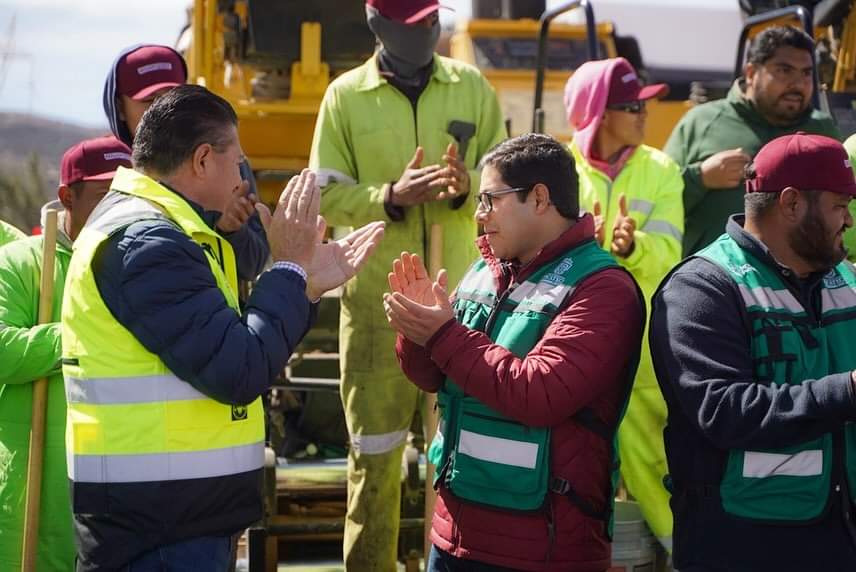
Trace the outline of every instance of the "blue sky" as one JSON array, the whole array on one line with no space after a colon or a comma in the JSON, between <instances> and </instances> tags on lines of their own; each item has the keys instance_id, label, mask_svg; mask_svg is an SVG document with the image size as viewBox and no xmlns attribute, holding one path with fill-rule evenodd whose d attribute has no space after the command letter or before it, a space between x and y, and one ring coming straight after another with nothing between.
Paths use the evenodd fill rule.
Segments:
<instances>
[{"instance_id":1,"label":"blue sky","mask_svg":"<svg viewBox=\"0 0 856 572\"><path fill-rule=\"evenodd\" d=\"M100 0L0 0L0 52L5 51L9 40L7 32L12 16L16 17L14 51L21 55L7 61L4 80L0 86L0 111L30 112L88 126L106 126L101 105L101 94L104 78L118 52L124 47L137 43L159 43L173 45L185 20L185 0L125 0L117 3ZM734 50L740 22L736 0L594 0L596 18L614 20L620 33L639 35L644 55L647 64L728 69L733 64ZM470 2L466 0L440 0L444 4L456 7L456 13L444 13L444 20L470 16ZM559 4L554 0L548 0L548 6Z\"/></svg>"}]
</instances>

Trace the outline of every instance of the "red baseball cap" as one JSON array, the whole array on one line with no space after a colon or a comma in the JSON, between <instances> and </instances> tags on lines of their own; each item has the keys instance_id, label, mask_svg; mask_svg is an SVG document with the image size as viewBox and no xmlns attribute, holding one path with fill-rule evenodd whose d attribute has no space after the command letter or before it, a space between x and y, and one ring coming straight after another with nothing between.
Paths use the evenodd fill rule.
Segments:
<instances>
[{"instance_id":1,"label":"red baseball cap","mask_svg":"<svg viewBox=\"0 0 856 572\"><path fill-rule=\"evenodd\" d=\"M669 85L662 83L643 86L640 81L636 71L629 61L619 57L612 71L607 105L630 103L637 101L663 97L669 93Z\"/></svg>"},{"instance_id":2,"label":"red baseball cap","mask_svg":"<svg viewBox=\"0 0 856 572\"><path fill-rule=\"evenodd\" d=\"M80 142L67 150L62 157L60 181L60 185L70 185L82 181L111 180L119 166L131 167L131 149L113 136L106 136Z\"/></svg>"},{"instance_id":3,"label":"red baseball cap","mask_svg":"<svg viewBox=\"0 0 856 572\"><path fill-rule=\"evenodd\" d=\"M452 10L452 8L445 6L441 6L437 0L366 0L366 5L374 7L383 17L391 20L406 24L412 24L439 10L441 8Z\"/></svg>"},{"instance_id":4,"label":"red baseball cap","mask_svg":"<svg viewBox=\"0 0 856 572\"><path fill-rule=\"evenodd\" d=\"M117 90L118 94L127 96L135 100L145 100L154 93L166 87L174 87L186 83L186 71L185 64L180 55L174 50L166 46L150 45L144 45L125 55L117 66Z\"/></svg>"},{"instance_id":5,"label":"red baseball cap","mask_svg":"<svg viewBox=\"0 0 856 572\"><path fill-rule=\"evenodd\" d=\"M805 191L813 190L826 191L856 196L856 182L847 151L839 141L825 136L797 132L797 133L776 138L764 145L753 160L755 174L754 178L746 180L746 192L777 192L790 187Z\"/></svg>"}]
</instances>

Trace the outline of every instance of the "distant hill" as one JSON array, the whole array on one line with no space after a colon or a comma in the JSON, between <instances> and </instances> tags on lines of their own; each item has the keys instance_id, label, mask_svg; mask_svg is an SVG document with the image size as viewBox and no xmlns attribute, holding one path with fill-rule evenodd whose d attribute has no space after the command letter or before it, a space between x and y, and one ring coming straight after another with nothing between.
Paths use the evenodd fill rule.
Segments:
<instances>
[{"instance_id":1,"label":"distant hill","mask_svg":"<svg viewBox=\"0 0 856 572\"><path fill-rule=\"evenodd\" d=\"M110 132L106 125L103 129L86 127L28 114L0 112L0 167L5 171L7 167L23 164L33 154L37 155L45 175L45 182L54 188L57 183L59 166L62 155L67 148L82 140L106 134Z\"/></svg>"},{"instance_id":2,"label":"distant hill","mask_svg":"<svg viewBox=\"0 0 856 572\"><path fill-rule=\"evenodd\" d=\"M59 168L62 155L66 149L79 141L108 133L108 129L91 128L28 114L0 112L0 217L22 229L29 229L38 223L40 207L48 200L55 198L59 177ZM33 157L37 159L38 177L33 175Z\"/></svg>"}]
</instances>

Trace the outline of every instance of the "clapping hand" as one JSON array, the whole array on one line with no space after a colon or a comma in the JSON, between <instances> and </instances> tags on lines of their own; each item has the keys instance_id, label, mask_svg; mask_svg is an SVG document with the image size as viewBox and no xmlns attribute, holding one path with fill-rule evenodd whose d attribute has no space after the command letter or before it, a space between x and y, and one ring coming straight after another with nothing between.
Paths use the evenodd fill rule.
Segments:
<instances>
[{"instance_id":1,"label":"clapping hand","mask_svg":"<svg viewBox=\"0 0 856 572\"><path fill-rule=\"evenodd\" d=\"M616 217L613 227L613 233L611 247L611 252L616 255L622 257L626 257L633 253L635 246L634 240L635 236L636 222L629 214L625 195L621 194L619 198L619 212Z\"/></svg>"},{"instance_id":2,"label":"clapping hand","mask_svg":"<svg viewBox=\"0 0 856 572\"><path fill-rule=\"evenodd\" d=\"M447 274L445 269L439 271L435 282L431 280L420 257L403 251L400 258L393 262L393 271L387 275L391 291L383 295L384 307L388 321L393 328L410 340L422 346L449 320L453 318L453 313L447 292Z\"/></svg>"}]
</instances>

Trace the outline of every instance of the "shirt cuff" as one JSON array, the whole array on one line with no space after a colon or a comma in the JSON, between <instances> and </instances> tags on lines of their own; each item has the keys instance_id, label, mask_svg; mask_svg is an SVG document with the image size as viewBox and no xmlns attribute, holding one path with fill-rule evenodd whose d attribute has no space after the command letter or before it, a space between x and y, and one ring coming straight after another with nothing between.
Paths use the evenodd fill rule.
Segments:
<instances>
[{"instance_id":1,"label":"shirt cuff","mask_svg":"<svg viewBox=\"0 0 856 572\"><path fill-rule=\"evenodd\" d=\"M386 215L394 222L399 222L405 219L405 211L403 207L394 205L392 202L392 188L395 183L387 183L383 188L383 205Z\"/></svg>"},{"instance_id":2,"label":"shirt cuff","mask_svg":"<svg viewBox=\"0 0 856 572\"><path fill-rule=\"evenodd\" d=\"M283 269L291 271L296 273L305 281L303 282L308 282L308 277L306 272L300 265L290 261L276 261L271 267L271 269Z\"/></svg>"}]
</instances>

